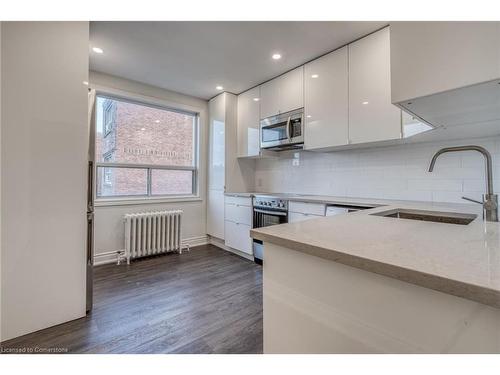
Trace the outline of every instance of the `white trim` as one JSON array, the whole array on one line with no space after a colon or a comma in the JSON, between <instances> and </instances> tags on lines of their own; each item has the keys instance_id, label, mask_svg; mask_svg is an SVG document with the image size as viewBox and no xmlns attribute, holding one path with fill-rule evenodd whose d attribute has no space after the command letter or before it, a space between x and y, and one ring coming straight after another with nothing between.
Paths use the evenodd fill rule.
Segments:
<instances>
[{"instance_id":1,"label":"white trim","mask_svg":"<svg viewBox=\"0 0 500 375\"><path fill-rule=\"evenodd\" d=\"M207 235L204 235L200 236L188 238L181 240L181 245L184 249L185 246L189 246L191 248L198 246L205 245L209 243L209 240Z\"/></svg>"},{"instance_id":2,"label":"white trim","mask_svg":"<svg viewBox=\"0 0 500 375\"><path fill-rule=\"evenodd\" d=\"M121 249L121 250L110 251L98 253L99 254L94 254L94 260L93 258L94 264L92 265L96 266L103 265L103 264L116 263L118 258L118 253L121 252L125 253L125 249Z\"/></svg>"},{"instance_id":3,"label":"white trim","mask_svg":"<svg viewBox=\"0 0 500 375\"><path fill-rule=\"evenodd\" d=\"M98 266L106 264L115 263L117 262L117 256L119 252L125 253L125 249L120 249L118 250L102 252L94 254L94 266ZM181 240L181 245L184 251L187 246L189 246L190 250L197 246L205 245L209 243L208 237L209 236L205 235L200 236L192 237ZM122 262L122 264L126 264L126 262Z\"/></svg>"},{"instance_id":4,"label":"white trim","mask_svg":"<svg viewBox=\"0 0 500 375\"><path fill-rule=\"evenodd\" d=\"M200 115L204 110L204 108L190 105L146 95L136 93L103 85L96 84L91 82L91 87L96 90L96 95L109 96L116 96L118 100L120 98L124 99L128 98L137 102L162 107L166 109L179 110L179 111L188 112Z\"/></svg>"},{"instance_id":5,"label":"white trim","mask_svg":"<svg viewBox=\"0 0 500 375\"><path fill-rule=\"evenodd\" d=\"M253 262L254 260L253 255L248 254L235 249L227 246L225 245L224 241L216 237L210 236L208 234L208 243L218 247L223 250L227 251L244 258Z\"/></svg>"},{"instance_id":6,"label":"white trim","mask_svg":"<svg viewBox=\"0 0 500 375\"><path fill-rule=\"evenodd\" d=\"M94 206L96 207L119 206L134 205L157 204L168 203L191 202L199 202L204 200L199 196L190 196L180 197L178 196L174 198L156 197L143 197L139 198L133 197L123 198L123 197L112 199L113 198L103 199L96 199Z\"/></svg>"}]
</instances>

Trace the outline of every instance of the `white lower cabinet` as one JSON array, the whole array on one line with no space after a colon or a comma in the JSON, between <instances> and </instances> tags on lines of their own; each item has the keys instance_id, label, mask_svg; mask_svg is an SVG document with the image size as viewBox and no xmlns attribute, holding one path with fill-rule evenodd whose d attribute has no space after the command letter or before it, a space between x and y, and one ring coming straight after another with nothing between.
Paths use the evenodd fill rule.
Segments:
<instances>
[{"instance_id":1,"label":"white lower cabinet","mask_svg":"<svg viewBox=\"0 0 500 375\"><path fill-rule=\"evenodd\" d=\"M317 218L325 216L326 205L321 203L292 202L289 202L289 209L288 222L291 223L303 221Z\"/></svg>"},{"instance_id":2,"label":"white lower cabinet","mask_svg":"<svg viewBox=\"0 0 500 375\"><path fill-rule=\"evenodd\" d=\"M250 232L251 226L246 224L240 223L236 223L231 221L225 220L225 242L226 246L230 247L250 255L253 253L252 248L252 240L250 236Z\"/></svg>"},{"instance_id":3,"label":"white lower cabinet","mask_svg":"<svg viewBox=\"0 0 500 375\"><path fill-rule=\"evenodd\" d=\"M289 223L293 223L323 217L322 215L317 215L304 213L290 212L289 211L288 221Z\"/></svg>"},{"instance_id":4,"label":"white lower cabinet","mask_svg":"<svg viewBox=\"0 0 500 375\"><path fill-rule=\"evenodd\" d=\"M251 255L253 252L252 245L253 241L250 236L250 231L252 223L252 215L253 211L250 197L246 197L226 195L225 200L225 211L224 215L225 223L225 244L229 247Z\"/></svg>"}]
</instances>

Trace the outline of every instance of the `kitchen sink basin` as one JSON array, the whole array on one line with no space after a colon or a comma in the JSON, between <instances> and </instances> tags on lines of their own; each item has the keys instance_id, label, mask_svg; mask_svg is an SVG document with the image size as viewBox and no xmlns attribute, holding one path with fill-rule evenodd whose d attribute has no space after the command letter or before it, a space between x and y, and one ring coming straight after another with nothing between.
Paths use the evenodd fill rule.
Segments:
<instances>
[{"instance_id":1,"label":"kitchen sink basin","mask_svg":"<svg viewBox=\"0 0 500 375\"><path fill-rule=\"evenodd\" d=\"M476 219L477 215L473 214L449 212L444 212L430 211L411 209L394 209L386 211L370 214L376 216L380 216L394 218L415 220L442 223L462 225L467 225Z\"/></svg>"}]
</instances>

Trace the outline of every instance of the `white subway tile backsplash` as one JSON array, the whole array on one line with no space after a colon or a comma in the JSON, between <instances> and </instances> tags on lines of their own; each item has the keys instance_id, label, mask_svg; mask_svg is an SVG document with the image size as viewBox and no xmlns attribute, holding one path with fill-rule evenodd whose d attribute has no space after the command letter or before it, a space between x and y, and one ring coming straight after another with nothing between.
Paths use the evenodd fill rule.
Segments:
<instances>
[{"instance_id":1,"label":"white subway tile backsplash","mask_svg":"<svg viewBox=\"0 0 500 375\"><path fill-rule=\"evenodd\" d=\"M445 154L439 157L433 173L428 173L428 167L433 154L440 148L468 144L474 144L484 146L493 154L494 164L494 190L500 193L500 136L493 139L474 139L424 144L408 144L390 147L340 151L328 153L301 152L298 166L292 166L293 153L285 153L277 159L262 159L256 161L255 185L261 191L271 191L310 194L320 194L342 196L467 203L461 199L463 194L479 200L484 190L484 161L481 155L473 152Z\"/></svg>"},{"instance_id":2,"label":"white subway tile backsplash","mask_svg":"<svg viewBox=\"0 0 500 375\"><path fill-rule=\"evenodd\" d=\"M485 192L486 187L485 184L485 180L483 179L464 179L463 182L463 191L466 192L481 192L481 193Z\"/></svg>"},{"instance_id":3,"label":"white subway tile backsplash","mask_svg":"<svg viewBox=\"0 0 500 375\"><path fill-rule=\"evenodd\" d=\"M457 191L459 192L463 190L463 181L460 179L408 179L408 187L417 190L443 191Z\"/></svg>"}]
</instances>

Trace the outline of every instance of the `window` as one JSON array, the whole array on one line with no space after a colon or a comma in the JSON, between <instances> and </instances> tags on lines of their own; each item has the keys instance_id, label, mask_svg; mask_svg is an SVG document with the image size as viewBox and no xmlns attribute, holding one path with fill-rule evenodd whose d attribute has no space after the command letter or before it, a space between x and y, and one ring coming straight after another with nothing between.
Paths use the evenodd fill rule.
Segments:
<instances>
[{"instance_id":1,"label":"window","mask_svg":"<svg viewBox=\"0 0 500 375\"><path fill-rule=\"evenodd\" d=\"M197 195L197 152L198 114L179 111L130 101L122 99L98 95L96 101L96 163L97 171L96 186L97 198L183 196Z\"/></svg>"}]
</instances>

